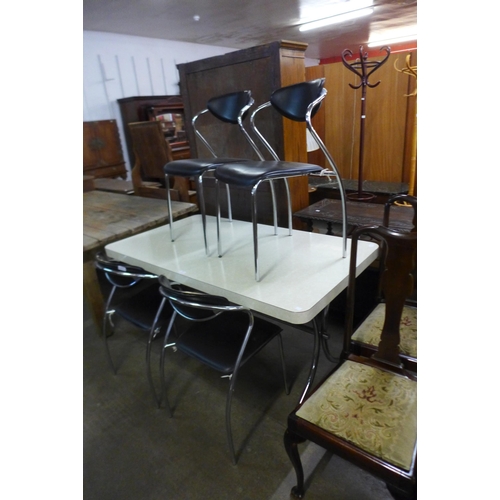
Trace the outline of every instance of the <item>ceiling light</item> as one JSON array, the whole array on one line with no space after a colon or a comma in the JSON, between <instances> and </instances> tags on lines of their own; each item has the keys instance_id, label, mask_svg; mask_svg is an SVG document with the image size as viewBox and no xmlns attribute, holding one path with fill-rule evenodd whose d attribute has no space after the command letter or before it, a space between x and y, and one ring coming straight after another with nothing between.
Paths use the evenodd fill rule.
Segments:
<instances>
[{"instance_id":1,"label":"ceiling light","mask_svg":"<svg viewBox=\"0 0 500 500\"><path fill-rule=\"evenodd\" d=\"M382 45L396 44L399 43L417 40L417 34L411 34L413 35L409 35L398 37L393 38L377 39L370 40L367 45L369 46L367 47L372 47Z\"/></svg>"},{"instance_id":2,"label":"ceiling light","mask_svg":"<svg viewBox=\"0 0 500 500\"><path fill-rule=\"evenodd\" d=\"M343 22L361 17L372 14L374 9L372 8L366 8L348 12L319 20L304 24L299 27L299 31L305 31Z\"/></svg>"}]
</instances>

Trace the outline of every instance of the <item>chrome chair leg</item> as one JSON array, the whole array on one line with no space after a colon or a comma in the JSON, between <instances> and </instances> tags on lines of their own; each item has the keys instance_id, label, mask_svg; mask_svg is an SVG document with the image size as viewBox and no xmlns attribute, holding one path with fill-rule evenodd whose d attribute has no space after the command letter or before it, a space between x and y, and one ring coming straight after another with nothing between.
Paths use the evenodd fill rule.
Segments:
<instances>
[{"instance_id":1,"label":"chrome chair leg","mask_svg":"<svg viewBox=\"0 0 500 500\"><path fill-rule=\"evenodd\" d=\"M230 377L230 385L226 405L226 424L227 438L233 463L235 466L237 463L236 454L234 449L234 445L232 436L231 417L231 405L237 377L240 365L254 325L254 319L253 315L250 311L246 311L249 317L249 325L237 359L234 366L234 369Z\"/></svg>"},{"instance_id":2,"label":"chrome chair leg","mask_svg":"<svg viewBox=\"0 0 500 500\"><path fill-rule=\"evenodd\" d=\"M221 215L220 212L220 189L219 182L216 178L215 180L216 192L216 214L217 240L218 256L222 258L222 252L220 234Z\"/></svg>"},{"instance_id":3,"label":"chrome chair leg","mask_svg":"<svg viewBox=\"0 0 500 500\"><path fill-rule=\"evenodd\" d=\"M229 222L232 222L232 210L230 192L230 188L228 184L226 184L227 201L228 207L228 218Z\"/></svg>"},{"instance_id":4,"label":"chrome chair leg","mask_svg":"<svg viewBox=\"0 0 500 500\"><path fill-rule=\"evenodd\" d=\"M292 213L291 198L289 186L287 177L283 180L285 181L285 185L287 197L288 213L288 219L289 235L292 236Z\"/></svg>"},{"instance_id":5,"label":"chrome chair leg","mask_svg":"<svg viewBox=\"0 0 500 500\"><path fill-rule=\"evenodd\" d=\"M231 409L232 397L234 390L234 372L232 378L231 376L231 381L230 386L228 392L226 404L226 430L228 445L233 463L233 466L237 464L236 454L235 452L233 439L232 435L231 416Z\"/></svg>"},{"instance_id":6,"label":"chrome chair leg","mask_svg":"<svg viewBox=\"0 0 500 500\"><path fill-rule=\"evenodd\" d=\"M158 314L150 330L147 346L146 353L146 361L147 377L150 387L153 398L158 408L160 408L161 404L161 394L159 400L154 385L151 369L151 353L152 341L156 336L159 330L156 326L156 322L158 317ZM163 309L163 300L159 308Z\"/></svg>"},{"instance_id":7,"label":"chrome chair leg","mask_svg":"<svg viewBox=\"0 0 500 500\"><path fill-rule=\"evenodd\" d=\"M112 370L115 375L117 374L117 371L112 360L107 339L108 335L107 334L107 326L108 322L112 325L111 317L115 310L109 310L110 305L117 286L113 286L105 306L105 312L103 318L102 333L105 352L108 363Z\"/></svg>"},{"instance_id":8,"label":"chrome chair leg","mask_svg":"<svg viewBox=\"0 0 500 500\"><path fill-rule=\"evenodd\" d=\"M338 175L337 177L339 185L341 197L342 208L343 232L342 230L343 246L343 250L342 255L345 259L347 255L347 213L346 202L345 191L341 177Z\"/></svg>"},{"instance_id":9,"label":"chrome chair leg","mask_svg":"<svg viewBox=\"0 0 500 500\"><path fill-rule=\"evenodd\" d=\"M104 345L105 349L105 352L108 363L112 370L115 376L117 372L115 367L114 366L110 352L107 340L107 324L109 320L110 322L110 316L113 312L106 312L104 315L102 332Z\"/></svg>"},{"instance_id":10,"label":"chrome chair leg","mask_svg":"<svg viewBox=\"0 0 500 500\"><path fill-rule=\"evenodd\" d=\"M332 156L312 126L311 122L310 111L306 117L306 124L307 128L322 151L330 165L339 185L339 189L341 197L342 215L342 236L343 240L342 251L342 257L346 259L347 253L347 214L345 190L342 179L339 173L335 162Z\"/></svg>"},{"instance_id":11,"label":"chrome chair leg","mask_svg":"<svg viewBox=\"0 0 500 500\"><path fill-rule=\"evenodd\" d=\"M217 236L218 256L222 258L222 253L220 237L221 210L220 209L220 188L218 179L215 179L216 193L216 206L217 228ZM231 204L230 189L228 184L226 184L226 189L228 208L228 218L229 222L232 222L232 213Z\"/></svg>"},{"instance_id":12,"label":"chrome chair leg","mask_svg":"<svg viewBox=\"0 0 500 500\"><path fill-rule=\"evenodd\" d=\"M270 180L270 185L272 201L273 211L274 232L275 235L277 235L277 210L276 201L275 188L273 180Z\"/></svg>"},{"instance_id":13,"label":"chrome chair leg","mask_svg":"<svg viewBox=\"0 0 500 500\"><path fill-rule=\"evenodd\" d=\"M166 393L165 372L165 351L167 343L177 315L177 312L174 310L167 328L164 339L161 351L160 360L160 401L159 408L161 404L161 401L165 400L165 406L169 414L169 418L173 416L172 410L169 404L168 398ZM160 306L159 311L158 318L163 308L164 302L166 299L165 297Z\"/></svg>"},{"instance_id":14,"label":"chrome chair leg","mask_svg":"<svg viewBox=\"0 0 500 500\"><path fill-rule=\"evenodd\" d=\"M207 238L206 223L206 211L204 195L203 188L203 173L197 177L197 190L199 207L201 212L202 220L203 232L206 255L209 255L209 250Z\"/></svg>"},{"instance_id":15,"label":"chrome chair leg","mask_svg":"<svg viewBox=\"0 0 500 500\"><path fill-rule=\"evenodd\" d=\"M167 194L168 214L169 219L170 233L171 241L174 242L173 224L172 209L171 199L170 188L169 178L168 174L165 174L165 183Z\"/></svg>"},{"instance_id":16,"label":"chrome chair leg","mask_svg":"<svg viewBox=\"0 0 500 500\"><path fill-rule=\"evenodd\" d=\"M313 358L313 361L311 365L310 371L307 382L300 399L299 403L303 402L309 390L313 383L315 376L317 368L319 356L320 344L320 327L318 324L318 315L312 320L314 331Z\"/></svg>"},{"instance_id":17,"label":"chrome chair leg","mask_svg":"<svg viewBox=\"0 0 500 500\"><path fill-rule=\"evenodd\" d=\"M203 173L197 179L197 190L199 206L201 212L202 218L203 233L205 249L207 255L209 255L209 251L206 228L206 214L204 197L203 188L203 178L202 180ZM167 193L167 198L169 217L170 235L172 243L175 241L173 229L172 208L170 191L169 186L169 178L168 174L165 174L166 187Z\"/></svg>"},{"instance_id":18,"label":"chrome chair leg","mask_svg":"<svg viewBox=\"0 0 500 500\"><path fill-rule=\"evenodd\" d=\"M258 236L257 213L257 203L256 196L258 184L253 187L251 194L251 209L252 217L253 235L254 257L255 280L260 282L260 274L258 258Z\"/></svg>"}]
</instances>

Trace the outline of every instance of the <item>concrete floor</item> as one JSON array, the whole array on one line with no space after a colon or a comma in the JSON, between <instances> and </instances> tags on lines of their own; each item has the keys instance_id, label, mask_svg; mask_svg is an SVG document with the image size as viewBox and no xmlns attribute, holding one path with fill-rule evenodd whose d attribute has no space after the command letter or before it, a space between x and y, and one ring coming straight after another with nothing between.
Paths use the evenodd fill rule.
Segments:
<instances>
[{"instance_id":1,"label":"concrete floor","mask_svg":"<svg viewBox=\"0 0 500 500\"><path fill-rule=\"evenodd\" d=\"M145 334L123 321L117 320L116 333L110 339L110 347L118 372L115 376L106 362L102 342L84 306L83 381L84 437L83 446L84 500L225 500L287 500L295 480L295 475L284 448L283 439L288 413L294 409L306 381L312 349L312 337L305 332L288 326L284 327L284 343L288 374L292 387L290 395L285 395L280 369L278 345L273 341L241 370L233 401L232 413L233 435L239 461L237 466L233 466L227 449L224 418L225 403L228 380L219 378L218 374L180 353L169 352L167 364L168 396L174 413L171 419L164 408L157 409L148 388L145 372ZM301 448L307 483L306 500L387 500L393 499L383 482L343 460L309 443L304 443ZM340 353L342 313L341 304L329 315L332 351ZM332 364L321 354L316 382L332 368ZM155 369L161 342L155 342L154 351Z\"/></svg>"}]
</instances>

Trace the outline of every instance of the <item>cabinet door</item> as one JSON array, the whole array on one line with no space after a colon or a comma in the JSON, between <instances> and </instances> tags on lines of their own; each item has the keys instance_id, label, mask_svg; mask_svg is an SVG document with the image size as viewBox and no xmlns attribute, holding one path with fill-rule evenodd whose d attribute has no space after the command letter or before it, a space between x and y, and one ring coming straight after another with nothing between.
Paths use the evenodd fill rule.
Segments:
<instances>
[{"instance_id":1,"label":"cabinet door","mask_svg":"<svg viewBox=\"0 0 500 500\"><path fill-rule=\"evenodd\" d=\"M93 168L99 164L99 159L100 157L99 152L100 148L98 143L96 141L94 133L94 122L83 122L83 167L84 171Z\"/></svg>"},{"instance_id":2,"label":"cabinet door","mask_svg":"<svg viewBox=\"0 0 500 500\"><path fill-rule=\"evenodd\" d=\"M84 171L97 177L122 175L126 174L122 149L117 125L115 120L102 120L104 121L83 122L83 167ZM106 167L115 167L110 169Z\"/></svg>"}]
</instances>

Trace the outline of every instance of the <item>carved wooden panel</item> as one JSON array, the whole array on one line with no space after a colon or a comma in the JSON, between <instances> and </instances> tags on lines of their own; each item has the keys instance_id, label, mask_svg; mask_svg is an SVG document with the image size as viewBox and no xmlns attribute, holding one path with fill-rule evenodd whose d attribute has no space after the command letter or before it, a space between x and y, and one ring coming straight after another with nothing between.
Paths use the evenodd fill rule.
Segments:
<instances>
[{"instance_id":1,"label":"carved wooden panel","mask_svg":"<svg viewBox=\"0 0 500 500\"><path fill-rule=\"evenodd\" d=\"M127 174L123 154L120 138L116 122L116 120L103 120L101 121L83 122L83 173L97 178L108 177L112 178L120 176L125 178Z\"/></svg>"}]
</instances>

